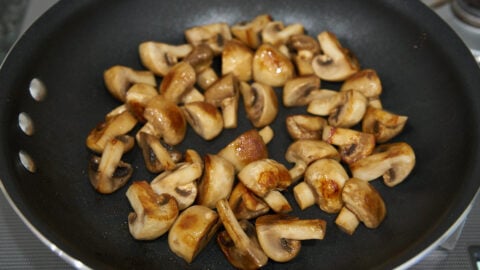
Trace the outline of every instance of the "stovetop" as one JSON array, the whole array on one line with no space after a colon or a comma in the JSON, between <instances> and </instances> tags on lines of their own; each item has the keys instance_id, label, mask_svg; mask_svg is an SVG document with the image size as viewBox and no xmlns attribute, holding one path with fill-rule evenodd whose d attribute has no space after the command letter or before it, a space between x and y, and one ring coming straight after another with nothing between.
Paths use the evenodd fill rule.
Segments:
<instances>
[{"instance_id":1,"label":"stovetop","mask_svg":"<svg viewBox=\"0 0 480 270\"><path fill-rule=\"evenodd\" d=\"M72 267L40 241L15 213L0 191L0 269L72 269ZM480 269L480 267L473 262L470 251L480 246L480 199L476 199L472 204L466 219L459 221L459 226L438 247L431 250L417 263L409 269ZM58 0L0 0L0 63L7 50L13 43L19 33L23 32L33 21ZM455 16L451 8L451 1L445 0L421 0L426 4L431 6L439 16L443 18L459 35L470 49L475 57L480 61L480 29L466 24ZM480 248L477 253L480 258Z\"/></svg>"}]
</instances>

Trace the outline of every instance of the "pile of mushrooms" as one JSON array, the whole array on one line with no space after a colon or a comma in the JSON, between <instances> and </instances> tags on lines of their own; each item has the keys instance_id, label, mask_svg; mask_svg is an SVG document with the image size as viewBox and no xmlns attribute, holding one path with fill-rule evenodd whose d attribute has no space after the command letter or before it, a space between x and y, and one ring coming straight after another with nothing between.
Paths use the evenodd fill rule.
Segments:
<instances>
[{"instance_id":1,"label":"pile of mushrooms","mask_svg":"<svg viewBox=\"0 0 480 270\"><path fill-rule=\"evenodd\" d=\"M138 145L152 179L133 180L125 194L133 210L128 217L129 232L136 240L154 240L167 233L170 250L190 264L214 236L227 260L238 269L256 269L266 265L269 259L278 262L286 262L295 258L300 250L301 240L325 238L327 223L321 219L300 219L291 214L293 208L284 193L292 192L300 210L316 205L325 213L337 215L335 223L342 231L352 235L361 222L368 228L377 228L387 216L387 208L381 195L369 181L382 177L387 187L394 187L406 179L415 166L415 155L411 146L404 142L390 142L405 127L408 118L383 109L380 97L383 89L378 74L372 69L362 69L356 57L330 32L322 32L315 38L306 34L304 26L298 23L287 25L264 13L248 21L230 26L224 22L202 25L185 30L185 44L170 44L148 40L139 45L139 58L146 70L137 70L121 65L112 66L104 72L105 88L122 104L112 110L87 136L86 144L92 153L88 167L89 179L95 190L103 194L113 193L127 184L136 167L122 160L124 154ZM189 128L206 141L213 141L226 129L238 128L239 107L242 103L252 127L245 131L216 153L198 153L193 147L183 152L175 149L184 139ZM269 157L267 145L275 138L270 126L277 117L279 110L304 106L305 113L288 115L283 123L293 142L285 150L286 165ZM323 80L339 86L337 90L320 88ZM221 67L218 71L211 64L220 57Z\"/></svg>"}]
</instances>

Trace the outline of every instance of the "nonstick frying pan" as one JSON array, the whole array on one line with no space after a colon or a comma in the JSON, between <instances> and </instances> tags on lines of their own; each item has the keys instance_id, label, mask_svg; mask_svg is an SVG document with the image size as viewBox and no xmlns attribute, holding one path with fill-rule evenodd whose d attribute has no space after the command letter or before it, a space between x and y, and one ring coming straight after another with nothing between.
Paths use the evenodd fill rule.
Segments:
<instances>
[{"instance_id":1,"label":"nonstick frying pan","mask_svg":"<svg viewBox=\"0 0 480 270\"><path fill-rule=\"evenodd\" d=\"M95 192L88 181L87 164L90 153L85 146L86 135L112 109L119 104L105 90L102 77L103 71L113 65L119 64L141 69L137 48L142 41L152 40L175 44L184 43L183 31L188 27L222 21L230 24L251 19L265 12L287 24L299 21L313 37L323 30L333 31L344 45L354 52L363 67L376 69L381 79L384 90L381 97L385 108L396 113L410 116L406 128L395 140L408 142L415 150L418 164L406 181L394 188L388 188L379 180L372 182L384 198L389 213L379 229L371 230L361 226L352 237L340 232L333 222L335 217L324 213L314 206L300 212L291 195L286 194L295 208L293 214L303 218L319 217L327 220L327 235L323 241L305 241L298 257L286 264L270 262L265 269L346 269L389 268L409 265L446 235L468 208L480 185L479 157L480 73L468 50L456 35L424 5L415 1L329 1L219 0L197 1L61 1L36 22L19 40L2 65L0 76L0 178L7 197L27 223L60 254L79 267L123 269L225 269L231 267L213 240L190 265L170 252L165 236L154 241L142 242L133 240L128 231L127 217L131 209L125 195L127 186L111 195L101 195ZM191 146L202 154L216 152L239 134L253 127L241 116L238 129L224 131L218 139L207 143L189 130L185 141L178 147L183 150ZM291 167L283 158L284 151L291 141L285 131L284 120L286 115L304 110L283 108L273 125L275 137L269 148L270 156ZM155 176L145 171L140 151L133 151L123 158L135 165L134 180L151 180ZM32 98L29 88L33 78L39 79L47 89L45 98L39 101ZM19 126L19 116L28 114L35 130L28 136ZM37 169L31 173L22 166L19 152L29 154ZM339 84L324 83L324 87L338 89Z\"/></svg>"}]
</instances>

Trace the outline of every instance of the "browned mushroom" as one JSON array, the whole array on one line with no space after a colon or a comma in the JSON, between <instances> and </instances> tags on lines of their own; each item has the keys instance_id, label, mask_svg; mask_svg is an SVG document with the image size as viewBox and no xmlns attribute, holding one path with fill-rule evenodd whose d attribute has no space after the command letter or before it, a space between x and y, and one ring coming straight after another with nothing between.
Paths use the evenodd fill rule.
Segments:
<instances>
[{"instance_id":1,"label":"browned mushroom","mask_svg":"<svg viewBox=\"0 0 480 270\"><path fill-rule=\"evenodd\" d=\"M326 92L328 95L329 93L319 89L320 85L320 80L317 76L311 75L312 76L296 77L287 80L283 88L282 97L283 103L286 107L303 106L308 104L315 99L324 97Z\"/></svg>"},{"instance_id":2,"label":"browned mushroom","mask_svg":"<svg viewBox=\"0 0 480 270\"><path fill-rule=\"evenodd\" d=\"M238 220L245 219L252 219L267 213L270 209L268 205L263 200L256 196L253 192L248 189L240 182L238 182L231 192L229 199L229 204L236 217Z\"/></svg>"},{"instance_id":3,"label":"browned mushroom","mask_svg":"<svg viewBox=\"0 0 480 270\"><path fill-rule=\"evenodd\" d=\"M156 88L150 85L144 84L135 84L129 88L126 94L125 101L126 107L139 121L144 122L146 121L143 116L144 111L145 107L149 100L158 94Z\"/></svg>"},{"instance_id":4,"label":"browned mushroom","mask_svg":"<svg viewBox=\"0 0 480 270\"><path fill-rule=\"evenodd\" d=\"M295 73L294 67L291 61L282 53L276 48L272 45L268 44L262 44L256 51L254 55L253 62L253 77L255 81L269 85L275 87L283 86L287 80L293 77Z\"/></svg>"},{"instance_id":5,"label":"browned mushroom","mask_svg":"<svg viewBox=\"0 0 480 270\"><path fill-rule=\"evenodd\" d=\"M187 121L197 134L206 140L211 140L219 135L223 129L223 119L221 114L219 110L213 105L209 103L205 102L198 101L196 102L191 102L186 104L182 107L185 117Z\"/></svg>"},{"instance_id":6,"label":"browned mushroom","mask_svg":"<svg viewBox=\"0 0 480 270\"><path fill-rule=\"evenodd\" d=\"M221 54L225 41L232 38L229 26L225 23L214 23L210 24L198 26L190 28L185 31L185 37L188 42L194 46L197 46L201 44L205 44L209 45L212 50L216 55Z\"/></svg>"},{"instance_id":7,"label":"browned mushroom","mask_svg":"<svg viewBox=\"0 0 480 270\"><path fill-rule=\"evenodd\" d=\"M142 83L150 85L156 87L156 81L155 77L153 73L149 71L135 70L125 66L117 65L107 69L104 73L104 82L107 89L115 98L123 102L125 101L125 96L127 91L133 84L138 83Z\"/></svg>"},{"instance_id":8,"label":"browned mushroom","mask_svg":"<svg viewBox=\"0 0 480 270\"><path fill-rule=\"evenodd\" d=\"M252 65L253 53L250 48L240 41L235 39L232 39L225 42L224 49L222 53L221 60L221 65L222 75L225 75L231 73L235 76L242 81L250 81L252 77Z\"/></svg>"},{"instance_id":9,"label":"browned mushroom","mask_svg":"<svg viewBox=\"0 0 480 270\"><path fill-rule=\"evenodd\" d=\"M218 80L218 76L213 68L209 67L211 68L207 68L201 72L197 73L197 83L200 88L204 90L208 89L214 83Z\"/></svg>"},{"instance_id":10,"label":"browned mushroom","mask_svg":"<svg viewBox=\"0 0 480 270\"><path fill-rule=\"evenodd\" d=\"M275 119L278 113L278 101L274 89L270 86L260 83L254 82L251 86L246 83L242 82L240 88L243 98L244 104L248 119L250 120L254 127L260 128L268 125L272 123Z\"/></svg>"},{"instance_id":11,"label":"browned mushroom","mask_svg":"<svg viewBox=\"0 0 480 270\"><path fill-rule=\"evenodd\" d=\"M221 108L224 124L224 128L233 128L237 127L238 121L238 114L239 90L239 83L237 79L232 73L224 76L211 85L204 93L206 102L210 103L216 107Z\"/></svg>"},{"instance_id":12,"label":"browned mushroom","mask_svg":"<svg viewBox=\"0 0 480 270\"><path fill-rule=\"evenodd\" d=\"M345 163L350 164L367 156L370 155L375 147L375 139L373 135L368 133L361 132L356 130L343 128L338 128L330 126L326 126L323 131L323 140L331 144L339 146L339 150L341 158Z\"/></svg>"},{"instance_id":13,"label":"browned mushroom","mask_svg":"<svg viewBox=\"0 0 480 270\"><path fill-rule=\"evenodd\" d=\"M304 28L302 24L297 23L291 24L285 27L282 21L274 21L272 22L268 22L262 30L261 35L263 43L267 43L276 46L282 45L287 43L291 36L295 35L299 35L304 33Z\"/></svg>"},{"instance_id":14,"label":"browned mushroom","mask_svg":"<svg viewBox=\"0 0 480 270\"><path fill-rule=\"evenodd\" d=\"M296 115L290 115L286 117L286 127L288 132L290 136L293 140L308 139L322 139L322 135L323 129L327 124L327 120L319 116L306 115L302 114Z\"/></svg>"},{"instance_id":15,"label":"browned mushroom","mask_svg":"<svg viewBox=\"0 0 480 270\"><path fill-rule=\"evenodd\" d=\"M234 36L241 41L251 48L255 49L261 45L262 41L261 37L261 33L264 28L268 23L272 21L272 17L268 14L261 14L256 17L252 20L248 22L244 22L236 24L231 27L231 31Z\"/></svg>"},{"instance_id":16,"label":"browned mushroom","mask_svg":"<svg viewBox=\"0 0 480 270\"><path fill-rule=\"evenodd\" d=\"M367 110L363 119L362 126L362 131L364 132L373 134L375 138L378 143L382 143L386 142L394 137L400 133L403 129L407 121L408 117L392 113L383 109L379 109L368 106Z\"/></svg>"},{"instance_id":17,"label":"browned mushroom","mask_svg":"<svg viewBox=\"0 0 480 270\"><path fill-rule=\"evenodd\" d=\"M155 74L159 76L165 76L169 72L171 68L179 62L179 60L187 56L192 50L192 46L189 44L176 45L172 45L164 43L151 41L147 41L140 44L139 49L140 60L145 67Z\"/></svg>"},{"instance_id":18,"label":"browned mushroom","mask_svg":"<svg viewBox=\"0 0 480 270\"><path fill-rule=\"evenodd\" d=\"M159 138L153 135L143 131L141 131L137 134L139 147L142 149L142 153L146 167L150 172L155 173L159 173L165 170L172 170L176 167L176 163L174 159L166 147L164 147Z\"/></svg>"},{"instance_id":19,"label":"browned mushroom","mask_svg":"<svg viewBox=\"0 0 480 270\"><path fill-rule=\"evenodd\" d=\"M192 90L192 88L196 81L196 74L194 69L191 65L186 62L180 62L171 68L169 72L165 76L162 81L159 88L159 93L164 96L165 99L178 105L181 101L182 97Z\"/></svg>"},{"instance_id":20,"label":"browned mushroom","mask_svg":"<svg viewBox=\"0 0 480 270\"><path fill-rule=\"evenodd\" d=\"M295 52L295 55L293 56L293 60L296 66L298 74L301 76L311 75L315 73L314 72L312 66L312 61L314 57L320 53L320 46L317 40L310 36L305 34L300 34L296 35L292 35L288 41L287 45L290 50Z\"/></svg>"},{"instance_id":21,"label":"browned mushroom","mask_svg":"<svg viewBox=\"0 0 480 270\"><path fill-rule=\"evenodd\" d=\"M183 61L190 64L195 70L197 74L209 68L212 64L214 56L214 53L208 44L200 44L196 46L195 46L191 52L185 57Z\"/></svg>"}]
</instances>

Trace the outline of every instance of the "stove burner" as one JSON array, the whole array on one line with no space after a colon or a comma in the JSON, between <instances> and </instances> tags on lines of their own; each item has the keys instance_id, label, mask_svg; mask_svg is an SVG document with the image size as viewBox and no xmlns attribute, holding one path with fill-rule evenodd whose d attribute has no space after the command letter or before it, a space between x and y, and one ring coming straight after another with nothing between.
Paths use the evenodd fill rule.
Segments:
<instances>
[{"instance_id":1,"label":"stove burner","mask_svg":"<svg viewBox=\"0 0 480 270\"><path fill-rule=\"evenodd\" d=\"M454 0L451 4L452 11L456 16L464 22L472 26L480 28L480 0Z\"/></svg>"}]
</instances>

